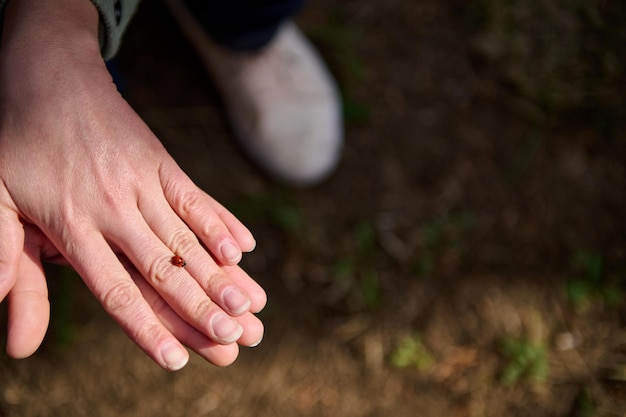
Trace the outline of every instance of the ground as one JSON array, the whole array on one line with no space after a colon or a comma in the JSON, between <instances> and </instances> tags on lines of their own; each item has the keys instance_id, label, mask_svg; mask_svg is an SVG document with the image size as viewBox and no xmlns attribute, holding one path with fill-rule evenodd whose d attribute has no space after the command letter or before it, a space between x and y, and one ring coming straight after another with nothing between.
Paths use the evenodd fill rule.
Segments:
<instances>
[{"instance_id":1,"label":"ground","mask_svg":"<svg viewBox=\"0 0 626 417\"><path fill-rule=\"evenodd\" d=\"M52 326L41 350L25 361L0 358L0 416L359 416L626 416L626 302L623 297L626 272L626 136L626 73L623 58L625 7L614 2L514 1L505 4L483 0L468 5L459 1L355 0L348 1L312 0L297 20L323 53L342 88L346 120L346 147L339 170L326 183L309 190L291 190L266 179L234 146L216 94L201 66L159 1L144 1L112 68L123 93L194 181L246 221L258 240L258 248L242 262L247 271L267 289L270 303L261 316L266 325L266 338L258 348L244 349L235 365L219 369L194 356L184 370L170 374L154 364L122 333L73 274L51 267ZM7 320L3 304L0 320Z\"/></svg>"}]
</instances>

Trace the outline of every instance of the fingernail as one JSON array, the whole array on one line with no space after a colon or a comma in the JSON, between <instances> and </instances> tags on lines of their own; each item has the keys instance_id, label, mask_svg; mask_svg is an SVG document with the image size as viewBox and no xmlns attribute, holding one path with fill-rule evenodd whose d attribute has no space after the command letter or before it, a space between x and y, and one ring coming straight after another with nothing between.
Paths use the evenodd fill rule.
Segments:
<instances>
[{"instance_id":1,"label":"fingernail","mask_svg":"<svg viewBox=\"0 0 626 417\"><path fill-rule=\"evenodd\" d=\"M241 253L240 249L231 242L227 241L221 245L220 250L221 256L227 261L233 263L238 263L241 259Z\"/></svg>"},{"instance_id":2,"label":"fingernail","mask_svg":"<svg viewBox=\"0 0 626 417\"><path fill-rule=\"evenodd\" d=\"M229 309L232 314L237 315L243 314L245 312L250 308L251 302L248 297L235 287L229 287L224 290L223 297L225 305Z\"/></svg>"},{"instance_id":3,"label":"fingernail","mask_svg":"<svg viewBox=\"0 0 626 417\"><path fill-rule=\"evenodd\" d=\"M251 247L246 251L248 252L253 252L256 247L256 240L253 240Z\"/></svg>"},{"instance_id":4,"label":"fingernail","mask_svg":"<svg viewBox=\"0 0 626 417\"><path fill-rule=\"evenodd\" d=\"M263 339L263 335L258 341L250 345L249 347L252 348L259 346Z\"/></svg>"},{"instance_id":5,"label":"fingernail","mask_svg":"<svg viewBox=\"0 0 626 417\"><path fill-rule=\"evenodd\" d=\"M187 363L189 359L188 352L175 343L171 342L166 342L161 349L161 354L164 361L168 369L175 371L182 369Z\"/></svg>"},{"instance_id":6,"label":"fingernail","mask_svg":"<svg viewBox=\"0 0 626 417\"><path fill-rule=\"evenodd\" d=\"M241 336L243 332L243 328L236 322L223 313L217 313L212 320L212 324L213 330L218 339L223 343L228 344L233 343L238 340Z\"/></svg>"}]
</instances>

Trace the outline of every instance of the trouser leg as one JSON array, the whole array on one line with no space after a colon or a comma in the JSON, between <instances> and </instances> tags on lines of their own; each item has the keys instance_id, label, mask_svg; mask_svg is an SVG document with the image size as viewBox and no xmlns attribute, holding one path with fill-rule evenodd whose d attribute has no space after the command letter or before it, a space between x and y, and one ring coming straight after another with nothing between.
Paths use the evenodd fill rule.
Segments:
<instances>
[{"instance_id":1,"label":"trouser leg","mask_svg":"<svg viewBox=\"0 0 626 417\"><path fill-rule=\"evenodd\" d=\"M227 48L237 51L248 51L260 49L271 40L282 22L292 17L300 8L305 0L185 0L190 10L194 16L205 28L214 41Z\"/></svg>"}]
</instances>

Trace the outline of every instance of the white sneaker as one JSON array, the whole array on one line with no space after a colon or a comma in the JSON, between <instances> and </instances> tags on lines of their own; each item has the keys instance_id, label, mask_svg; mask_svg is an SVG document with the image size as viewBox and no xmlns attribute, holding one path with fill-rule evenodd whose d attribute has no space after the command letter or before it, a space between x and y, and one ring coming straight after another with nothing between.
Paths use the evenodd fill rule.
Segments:
<instances>
[{"instance_id":1,"label":"white sneaker","mask_svg":"<svg viewBox=\"0 0 626 417\"><path fill-rule=\"evenodd\" d=\"M292 21L283 25L269 45L259 51L252 53L231 52L215 44L189 12L181 0L165 0L185 35L194 46L221 93L237 137L249 155L274 177L283 182L296 186L309 186L317 184L333 172L339 160L343 141L343 131L339 93L331 75L314 49Z\"/></svg>"}]
</instances>

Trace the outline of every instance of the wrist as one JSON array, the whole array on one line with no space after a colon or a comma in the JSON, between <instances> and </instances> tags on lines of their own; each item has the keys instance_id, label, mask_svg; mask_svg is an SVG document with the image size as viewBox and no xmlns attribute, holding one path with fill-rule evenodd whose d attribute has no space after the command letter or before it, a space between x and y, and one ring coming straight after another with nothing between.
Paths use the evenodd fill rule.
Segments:
<instances>
[{"instance_id":1,"label":"wrist","mask_svg":"<svg viewBox=\"0 0 626 417\"><path fill-rule=\"evenodd\" d=\"M2 29L2 43L0 50L4 60L9 55L13 60L17 57L31 56L39 61L48 56L56 56L58 60L68 57L96 57L101 61L98 36L98 27L99 15L94 5L88 0L10 0L6 6L4 14L4 23Z\"/></svg>"},{"instance_id":2,"label":"wrist","mask_svg":"<svg viewBox=\"0 0 626 417\"><path fill-rule=\"evenodd\" d=\"M2 109L16 114L38 107L40 112L59 112L61 108L75 106L80 98L101 96L102 88L112 88L111 78L100 52L98 37L99 15L94 5L88 0L10 0L5 11L5 18L0 49L0 99L4 105ZM66 110L67 115L86 110L85 108ZM84 107L84 103L77 106Z\"/></svg>"}]
</instances>

